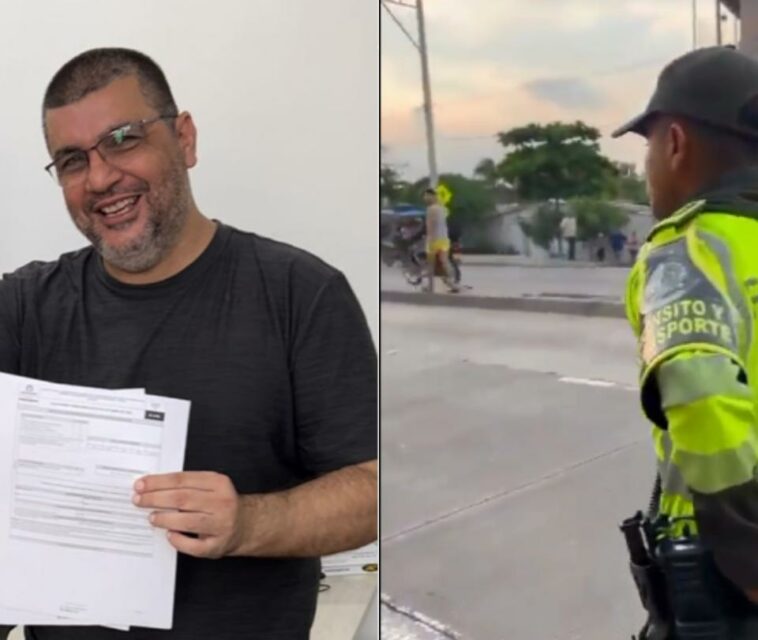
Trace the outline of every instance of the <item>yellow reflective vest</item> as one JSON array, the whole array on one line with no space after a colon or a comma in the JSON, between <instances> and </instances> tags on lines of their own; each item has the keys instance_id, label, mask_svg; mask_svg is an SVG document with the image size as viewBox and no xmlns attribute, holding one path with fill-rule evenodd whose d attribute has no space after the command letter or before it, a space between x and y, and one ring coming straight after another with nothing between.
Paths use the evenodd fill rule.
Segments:
<instances>
[{"instance_id":1,"label":"yellow reflective vest","mask_svg":"<svg viewBox=\"0 0 758 640\"><path fill-rule=\"evenodd\" d=\"M758 304L758 173L744 172L725 178L711 196L692 202L653 229L629 276L626 294L626 315L639 341L641 405L650 422L662 486L659 511L672 519L669 535L681 535L685 524L710 547L722 572L742 588L758 588L758 417L756 413L758 386L758 357L756 315Z\"/></svg>"}]
</instances>

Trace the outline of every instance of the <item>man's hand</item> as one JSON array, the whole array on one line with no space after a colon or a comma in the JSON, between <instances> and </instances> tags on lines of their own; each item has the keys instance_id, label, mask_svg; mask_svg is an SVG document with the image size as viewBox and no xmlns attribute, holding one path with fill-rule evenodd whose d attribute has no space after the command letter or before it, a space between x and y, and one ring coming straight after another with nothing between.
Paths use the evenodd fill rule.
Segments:
<instances>
[{"instance_id":1,"label":"man's hand","mask_svg":"<svg viewBox=\"0 0 758 640\"><path fill-rule=\"evenodd\" d=\"M183 472L145 476L136 482L134 502L140 507L157 511L150 514L152 525L168 530L169 542L180 552L201 558L220 558L226 556L272 557L317 557L363 546L376 539L377 511L377 461L373 460L339 469L287 490L262 494L239 495L229 477L215 472Z\"/></svg>"},{"instance_id":2,"label":"man's hand","mask_svg":"<svg viewBox=\"0 0 758 640\"><path fill-rule=\"evenodd\" d=\"M244 520L241 516L241 500L232 482L227 476L214 472L180 472L145 476L135 483L134 503L139 507L166 511L154 511L150 516L150 522L155 526L168 530L167 539L178 551L195 557L218 558L235 553L244 537Z\"/></svg>"}]
</instances>

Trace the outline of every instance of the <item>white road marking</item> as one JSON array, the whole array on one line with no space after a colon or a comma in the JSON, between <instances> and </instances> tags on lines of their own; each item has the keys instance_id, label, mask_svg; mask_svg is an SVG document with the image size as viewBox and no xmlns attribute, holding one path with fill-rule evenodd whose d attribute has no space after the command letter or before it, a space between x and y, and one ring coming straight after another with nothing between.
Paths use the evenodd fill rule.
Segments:
<instances>
[{"instance_id":1,"label":"white road marking","mask_svg":"<svg viewBox=\"0 0 758 640\"><path fill-rule=\"evenodd\" d=\"M386 594L381 595L381 640L460 640L461 636L449 627L438 621L408 607L400 606L392 602Z\"/></svg>"},{"instance_id":2,"label":"white road marking","mask_svg":"<svg viewBox=\"0 0 758 640\"><path fill-rule=\"evenodd\" d=\"M608 381L585 378L565 377L561 377L558 381L573 384L578 384L583 385L600 387L604 387L608 388L617 386L616 383Z\"/></svg>"},{"instance_id":3,"label":"white road marking","mask_svg":"<svg viewBox=\"0 0 758 640\"><path fill-rule=\"evenodd\" d=\"M638 392L639 388L632 385L621 384L610 381L596 379L573 377L566 376L568 377L560 377L559 381L564 383L598 387L607 388L617 388L627 391Z\"/></svg>"}]
</instances>

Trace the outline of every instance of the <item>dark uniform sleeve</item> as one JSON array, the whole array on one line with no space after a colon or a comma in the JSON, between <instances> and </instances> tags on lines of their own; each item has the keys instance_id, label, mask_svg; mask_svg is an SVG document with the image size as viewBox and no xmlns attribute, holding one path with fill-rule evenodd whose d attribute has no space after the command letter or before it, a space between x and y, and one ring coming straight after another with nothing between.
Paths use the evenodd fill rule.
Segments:
<instances>
[{"instance_id":1,"label":"dark uniform sleeve","mask_svg":"<svg viewBox=\"0 0 758 640\"><path fill-rule=\"evenodd\" d=\"M366 320L358 301L344 276L338 273L330 278L317 294L305 318L295 330L291 364L294 390L295 416L300 462L307 472L318 475L377 458L378 422L377 355Z\"/></svg>"}]
</instances>

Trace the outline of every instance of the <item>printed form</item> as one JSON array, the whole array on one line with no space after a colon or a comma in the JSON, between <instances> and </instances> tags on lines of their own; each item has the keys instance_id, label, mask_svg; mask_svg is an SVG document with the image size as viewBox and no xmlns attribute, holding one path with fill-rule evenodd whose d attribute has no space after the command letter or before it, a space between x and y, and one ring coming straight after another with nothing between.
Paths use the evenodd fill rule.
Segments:
<instances>
[{"instance_id":1,"label":"printed form","mask_svg":"<svg viewBox=\"0 0 758 640\"><path fill-rule=\"evenodd\" d=\"M132 625L168 629L172 623L177 552L169 545L163 530L153 528L148 521L149 512L132 505L133 483L141 475L182 470L190 402L149 395L139 391L115 391L50 383L0 373L0 530L0 563L3 579L0 583L0 624L98 624L125 629Z\"/></svg>"}]
</instances>

